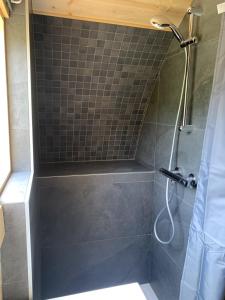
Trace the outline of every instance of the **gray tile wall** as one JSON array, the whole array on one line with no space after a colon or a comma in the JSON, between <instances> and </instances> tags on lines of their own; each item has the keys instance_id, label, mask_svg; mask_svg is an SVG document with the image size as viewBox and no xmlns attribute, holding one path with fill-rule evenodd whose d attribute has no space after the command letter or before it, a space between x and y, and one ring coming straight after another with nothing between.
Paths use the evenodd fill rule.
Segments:
<instances>
[{"instance_id":1,"label":"gray tile wall","mask_svg":"<svg viewBox=\"0 0 225 300\"><path fill-rule=\"evenodd\" d=\"M28 68L27 59L28 55L27 50L27 44L25 10L25 1L20 6L16 6L10 17L5 23L5 28L6 50L7 54L6 58L7 68L7 74L9 109L9 122L10 136L11 158L12 171L18 172L19 171L27 171L31 169L30 148L30 132L29 109L29 94L28 90L29 86L28 77Z\"/></svg>"},{"instance_id":2,"label":"gray tile wall","mask_svg":"<svg viewBox=\"0 0 225 300\"><path fill-rule=\"evenodd\" d=\"M5 229L6 233L2 247L1 251L2 259L1 259L3 299L9 300L12 299L18 300L21 299L29 299L28 274L27 247L26 231L25 208L24 203L14 203L12 204L4 204L4 211Z\"/></svg>"},{"instance_id":3,"label":"gray tile wall","mask_svg":"<svg viewBox=\"0 0 225 300\"><path fill-rule=\"evenodd\" d=\"M40 228L40 204L37 197L37 182L36 178L34 178L31 191L29 203L30 228L31 244L31 254L32 272L33 294L33 300L40 300L41 298L40 294L41 292L41 261Z\"/></svg>"},{"instance_id":4,"label":"gray tile wall","mask_svg":"<svg viewBox=\"0 0 225 300\"><path fill-rule=\"evenodd\" d=\"M216 9L216 5L219 1L204 0L203 3L204 15L197 20L196 29L196 34L200 39L200 43L193 52L195 59L193 74L192 111L192 122L194 127L193 132L189 134L182 132L179 137L178 148L176 155L177 165L184 168L186 174L191 173L198 174L201 156L202 146L209 102L211 93L214 70L220 26L220 18L217 13ZM172 137L178 105L179 97L181 88L184 64L184 53L179 47L175 39L170 47L165 61L163 65L150 102L144 123L139 146L137 153L137 159L145 164L153 166L157 170L161 167L168 168L168 163ZM171 244L167 246L163 246L154 239L153 243L152 260L152 265L150 281L160 300L168 299L173 300L177 300L179 295L179 288L186 251L189 227L192 215L192 210L195 197L195 192L178 186L172 201L172 210L175 223L175 237ZM165 178L156 173L153 190L153 220L165 203ZM168 239L171 226L165 213L160 220L158 227L160 236L165 239ZM181 30L186 34L184 29L188 28L186 18L181 25Z\"/></svg>"},{"instance_id":5,"label":"gray tile wall","mask_svg":"<svg viewBox=\"0 0 225 300\"><path fill-rule=\"evenodd\" d=\"M157 31L105 24L33 15L33 31L36 77L36 96L37 106L39 158L41 162L103 160L130 159L134 158L140 130L145 112L159 71L171 40L171 34Z\"/></svg>"},{"instance_id":6,"label":"gray tile wall","mask_svg":"<svg viewBox=\"0 0 225 300\"><path fill-rule=\"evenodd\" d=\"M3 207L6 232L1 252L1 264L3 288L3 298L7 300L16 299L28 299L32 292L32 276L30 266L30 254L29 241L30 237L28 234L30 225L27 213L27 204L29 201L28 193L29 193L28 183L30 179L32 166L30 143L30 130L31 120L29 120L30 97L29 96L29 62L28 64L29 53L28 44L29 46L27 17L29 2L24 0L19 6L15 5L9 19L5 20L5 32L7 73L8 87L9 117L11 164L12 173L3 191L0 196L0 201Z\"/></svg>"},{"instance_id":7,"label":"gray tile wall","mask_svg":"<svg viewBox=\"0 0 225 300\"><path fill-rule=\"evenodd\" d=\"M93 175L40 178L38 179L41 220L42 272L42 298L44 299L82 292L132 282L147 283L150 271L151 227L151 208L153 173L138 173Z\"/></svg>"}]
</instances>

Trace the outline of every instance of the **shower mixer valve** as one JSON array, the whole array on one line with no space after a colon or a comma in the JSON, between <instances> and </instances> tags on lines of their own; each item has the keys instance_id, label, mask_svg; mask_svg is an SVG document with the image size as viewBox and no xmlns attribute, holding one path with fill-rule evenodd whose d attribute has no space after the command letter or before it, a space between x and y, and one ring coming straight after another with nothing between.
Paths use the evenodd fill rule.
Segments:
<instances>
[{"instance_id":1,"label":"shower mixer valve","mask_svg":"<svg viewBox=\"0 0 225 300\"><path fill-rule=\"evenodd\" d=\"M187 40L183 35L175 24L171 23L165 16L156 16L152 18L150 22L155 28L163 30L164 29L170 29L179 43L180 47L184 49L185 57L185 63L182 87L179 102L175 124L173 134L170 154L169 159L168 170L163 168L160 169L159 172L168 178L166 182L165 196L165 200L166 204L160 211L157 216L154 223L154 234L157 240L162 244L167 245L171 243L174 237L175 233L175 227L172 213L170 207L170 202L173 197L173 190L171 195L169 189L170 180L175 183L180 183L183 187L187 187L193 189L197 188L197 181L194 174L190 173L188 176L184 175L186 172L179 168L177 168L173 171L171 171L173 165L174 151L176 145L177 129L179 126L179 131L182 131L188 134L192 133L192 126L190 123L190 112L188 108L189 100L188 94L189 88L191 57L192 53L191 49L191 45L194 45L198 43L198 39L193 34L194 16L200 16L203 12L202 7L190 7L187 12L189 16L189 30ZM166 240L161 239L158 233L157 226L159 220L162 214L165 210L167 211L171 225L171 233L168 239ZM179 124L181 117L181 113L183 109L181 127ZM176 187L175 185L174 191Z\"/></svg>"},{"instance_id":2,"label":"shower mixer valve","mask_svg":"<svg viewBox=\"0 0 225 300\"><path fill-rule=\"evenodd\" d=\"M185 172L184 171L182 168L176 167L174 171L171 171L175 174L177 174L183 178L187 181L187 183L186 187L193 189L193 188L197 188L197 181L195 175L192 173L191 173L187 176L181 175Z\"/></svg>"},{"instance_id":3,"label":"shower mixer valve","mask_svg":"<svg viewBox=\"0 0 225 300\"><path fill-rule=\"evenodd\" d=\"M195 174L190 173L192 174L189 174L187 178L188 182L188 187L192 189L193 187L193 189L197 188L197 181L194 175Z\"/></svg>"},{"instance_id":4,"label":"shower mixer valve","mask_svg":"<svg viewBox=\"0 0 225 300\"><path fill-rule=\"evenodd\" d=\"M187 176L182 175L181 171L182 170L177 167L174 171L170 171L163 168L162 168L159 170L161 174L162 174L174 182L176 182L184 186L189 188L194 189L197 187L197 181L194 175L194 174L191 173Z\"/></svg>"}]
</instances>

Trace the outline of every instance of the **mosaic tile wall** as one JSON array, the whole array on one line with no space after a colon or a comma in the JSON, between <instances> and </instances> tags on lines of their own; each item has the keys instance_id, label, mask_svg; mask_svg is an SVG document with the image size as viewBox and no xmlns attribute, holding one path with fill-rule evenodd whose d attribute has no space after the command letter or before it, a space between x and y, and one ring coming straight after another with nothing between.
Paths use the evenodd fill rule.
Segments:
<instances>
[{"instance_id":1,"label":"mosaic tile wall","mask_svg":"<svg viewBox=\"0 0 225 300\"><path fill-rule=\"evenodd\" d=\"M135 155L139 134L145 111L159 71L170 43L172 37L171 33L113 25L34 15L33 20L33 42L35 61L35 75L36 105L38 128L39 160L43 162L133 159Z\"/></svg>"}]
</instances>

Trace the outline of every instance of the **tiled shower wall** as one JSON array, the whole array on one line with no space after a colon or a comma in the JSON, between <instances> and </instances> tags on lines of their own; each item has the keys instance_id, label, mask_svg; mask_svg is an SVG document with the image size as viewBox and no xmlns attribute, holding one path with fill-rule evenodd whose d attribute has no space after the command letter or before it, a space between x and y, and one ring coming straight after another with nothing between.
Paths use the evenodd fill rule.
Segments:
<instances>
[{"instance_id":1,"label":"tiled shower wall","mask_svg":"<svg viewBox=\"0 0 225 300\"><path fill-rule=\"evenodd\" d=\"M218 16L216 6L220 1L204 0L202 3L204 13L201 17L195 18L195 32L199 39L199 44L193 48L193 86L191 98L192 108L191 117L193 128L192 132L188 133L184 131L180 133L176 155L176 165L182 168L182 172L186 175L193 173L198 177L204 135L209 103L211 95L215 64L220 28L220 17ZM182 79L184 68L184 53L175 39L171 44L165 61L161 69L151 100L145 119L141 136L139 148L137 152L137 160L152 166L157 170L162 167L168 168L170 152L176 116L182 84ZM160 300L175 300L179 299L179 294L180 284L186 252L189 230L195 198L195 190L193 190L177 186L170 204L174 220L175 230L175 235L173 241L168 245L162 245L154 238L151 255L152 262L150 282ZM152 211L154 220L162 208L165 207L166 178L156 172L153 190L153 196ZM167 241L171 233L171 224L167 212L160 217L158 225L158 232L160 237ZM186 37L188 33L188 18L185 18L179 28Z\"/></svg>"},{"instance_id":2,"label":"tiled shower wall","mask_svg":"<svg viewBox=\"0 0 225 300\"><path fill-rule=\"evenodd\" d=\"M171 40L171 34L152 30L132 28L128 27L34 15L33 20L33 32L36 79L36 105L38 128L39 162L133 159L135 155L139 134L145 111L159 71Z\"/></svg>"},{"instance_id":3,"label":"tiled shower wall","mask_svg":"<svg viewBox=\"0 0 225 300\"><path fill-rule=\"evenodd\" d=\"M133 282L148 283L148 275L151 271L151 259L149 254L151 250L151 233L152 186L153 172L141 172L105 174L82 176L62 176L38 178L38 198L40 203L41 245L41 283L42 294L41 299L47 299L125 284Z\"/></svg>"}]
</instances>

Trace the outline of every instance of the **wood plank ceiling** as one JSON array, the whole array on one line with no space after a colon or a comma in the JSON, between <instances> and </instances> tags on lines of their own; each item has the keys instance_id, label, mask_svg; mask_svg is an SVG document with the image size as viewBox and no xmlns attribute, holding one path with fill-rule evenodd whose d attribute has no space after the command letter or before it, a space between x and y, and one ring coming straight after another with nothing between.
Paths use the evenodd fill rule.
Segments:
<instances>
[{"instance_id":1,"label":"wood plank ceiling","mask_svg":"<svg viewBox=\"0 0 225 300\"><path fill-rule=\"evenodd\" d=\"M153 16L165 16L171 20L175 25L179 26L192 0L32 0L33 13L54 16L83 20L100 22L104 23L115 24L145 28L152 28L152 27L149 21Z\"/></svg>"}]
</instances>

